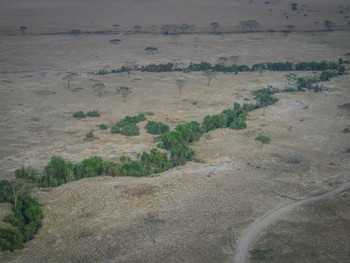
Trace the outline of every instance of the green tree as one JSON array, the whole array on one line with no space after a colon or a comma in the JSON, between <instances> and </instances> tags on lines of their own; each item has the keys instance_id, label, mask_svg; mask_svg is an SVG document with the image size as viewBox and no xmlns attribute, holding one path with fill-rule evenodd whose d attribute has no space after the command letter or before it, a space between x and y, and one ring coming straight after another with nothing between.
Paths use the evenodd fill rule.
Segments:
<instances>
[{"instance_id":1,"label":"green tree","mask_svg":"<svg viewBox=\"0 0 350 263\"><path fill-rule=\"evenodd\" d=\"M105 84L102 82L97 82L99 83L95 83L93 86L93 90L96 94L97 92L98 97L102 97L103 92L105 88Z\"/></svg>"},{"instance_id":2,"label":"green tree","mask_svg":"<svg viewBox=\"0 0 350 263\"><path fill-rule=\"evenodd\" d=\"M185 85L185 80L181 79L177 79L176 81L175 79L175 82L179 89L180 96L181 96L182 90L182 89Z\"/></svg>"},{"instance_id":3,"label":"green tree","mask_svg":"<svg viewBox=\"0 0 350 263\"><path fill-rule=\"evenodd\" d=\"M216 79L216 76L218 73L212 70L207 70L203 72L202 75L206 77L207 77L208 81L208 84L207 85L209 86L211 82L212 79Z\"/></svg>"},{"instance_id":4,"label":"green tree","mask_svg":"<svg viewBox=\"0 0 350 263\"><path fill-rule=\"evenodd\" d=\"M74 77L78 75L78 74L71 72L67 72L67 74L62 78L67 81L67 89L70 89L71 87L71 83L74 79Z\"/></svg>"},{"instance_id":5,"label":"green tree","mask_svg":"<svg viewBox=\"0 0 350 263\"><path fill-rule=\"evenodd\" d=\"M129 87L120 87L116 89L118 95L119 93L122 97L124 102L126 102L126 98L128 98L128 97L132 92L131 88Z\"/></svg>"},{"instance_id":6,"label":"green tree","mask_svg":"<svg viewBox=\"0 0 350 263\"><path fill-rule=\"evenodd\" d=\"M217 22L213 22L211 24L210 22L210 26L214 29L213 30L214 35L217 31L218 26L219 28L219 23Z\"/></svg>"},{"instance_id":7,"label":"green tree","mask_svg":"<svg viewBox=\"0 0 350 263\"><path fill-rule=\"evenodd\" d=\"M146 47L144 50L148 52L153 55L157 50L158 52L158 48L154 47Z\"/></svg>"}]
</instances>

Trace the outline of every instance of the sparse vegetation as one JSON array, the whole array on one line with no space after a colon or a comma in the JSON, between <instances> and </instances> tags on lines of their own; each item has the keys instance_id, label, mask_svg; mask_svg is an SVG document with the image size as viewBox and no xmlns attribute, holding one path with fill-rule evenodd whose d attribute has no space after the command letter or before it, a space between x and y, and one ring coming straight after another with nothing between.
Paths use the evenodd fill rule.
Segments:
<instances>
[{"instance_id":1,"label":"sparse vegetation","mask_svg":"<svg viewBox=\"0 0 350 263\"><path fill-rule=\"evenodd\" d=\"M85 113L82 111L77 111L79 112L75 112L73 115L73 117L79 119L86 118L87 117L86 113Z\"/></svg>"},{"instance_id":2,"label":"sparse vegetation","mask_svg":"<svg viewBox=\"0 0 350 263\"><path fill-rule=\"evenodd\" d=\"M101 116L99 112L97 110L94 110L92 111L87 112L86 116L87 115L89 117L100 117Z\"/></svg>"},{"instance_id":3,"label":"sparse vegetation","mask_svg":"<svg viewBox=\"0 0 350 263\"><path fill-rule=\"evenodd\" d=\"M88 139L93 139L94 137L94 135L93 130L90 130L87 134L86 132L85 138Z\"/></svg>"},{"instance_id":4,"label":"sparse vegetation","mask_svg":"<svg viewBox=\"0 0 350 263\"><path fill-rule=\"evenodd\" d=\"M255 137L255 140L261 142L263 144L267 144L271 142L271 138L268 136L263 135L259 135Z\"/></svg>"}]
</instances>

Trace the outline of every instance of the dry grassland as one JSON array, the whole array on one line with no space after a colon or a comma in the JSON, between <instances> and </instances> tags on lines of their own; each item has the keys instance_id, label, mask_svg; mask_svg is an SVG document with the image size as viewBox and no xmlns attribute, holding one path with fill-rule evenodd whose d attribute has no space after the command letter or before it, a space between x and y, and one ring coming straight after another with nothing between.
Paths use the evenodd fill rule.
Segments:
<instances>
[{"instance_id":1,"label":"dry grassland","mask_svg":"<svg viewBox=\"0 0 350 263\"><path fill-rule=\"evenodd\" d=\"M279 102L267 109L265 117L259 109L249 114L248 129L239 131L223 129L208 133L192 146L196 152L196 161L149 178L92 178L70 183L54 189L35 191L44 209L43 226L35 238L22 251L0 253L0 262L231 262L235 251L235 244L229 240L229 233L233 234L237 243L251 223L271 209L312 193L329 189L349 179L349 135L342 130L350 124L349 112L336 106L350 102L350 75L344 75L327 82L328 91L321 93L278 93ZM180 36L176 44L171 36L151 35L117 35L122 41L117 46L110 43L111 35L40 35L13 36L1 35L0 90L0 135L2 146L0 153L0 178L12 178L17 167L30 165L40 170L54 154L75 162L92 155L98 155L110 160L117 160L121 154L132 155L156 146L153 137L146 133L141 122L141 136L127 137L98 130L97 125L104 123L110 125L126 115L148 112L155 113L147 119L166 122L172 127L184 121L199 120L209 114L215 114L237 102L253 102L251 91L271 85L278 87L285 84L284 73L274 72L255 73L219 74L209 87L201 73L149 73L133 72L130 78L125 74L93 75L98 69L119 67L129 60L141 65L174 61L184 65L202 60L216 63L220 57L238 56L238 63L251 64L268 61L303 61L336 60L349 51L350 31L295 33L285 36L278 33L228 34L221 40L219 36L204 34ZM68 25L65 15L55 17L57 10L71 10L63 13L75 15L83 2L68 2L40 1L37 7L38 18L28 20L28 27L33 33L66 31L72 28L103 30L114 23L119 15L125 26L186 22L196 24L198 29L209 30L208 25L213 19L230 28L231 13L226 10L239 8L256 13L255 19L267 28L271 26L282 27L285 21L273 24L276 19L260 12L267 7L264 1L250 4L246 1L220 1L211 1L177 1L182 5L167 1L104 1L95 11L96 18L87 26L85 21L90 20L91 3L84 5L87 11L79 13ZM347 262L350 256L344 249L350 245L345 233L349 232L348 193L292 212L269 228L258 240L256 246L262 248L273 248L273 262L294 262L299 257L308 262ZM310 13L303 23L299 17L287 22L308 29L314 19L324 20L327 10L331 19L344 24L335 11L329 12L329 1L311 1L302 1L321 12ZM15 17L36 7L23 3L18 6L2 1ZM78 120L71 117L78 110L88 111L94 109L101 111L101 117ZM125 103L114 90L121 86L131 87L133 92ZM91 88L96 81L102 81L107 85L100 99ZM259 133L272 137L271 143L263 146L254 139ZM63 78L68 71L77 73L69 91ZM18 30L13 19L8 18L2 29ZM186 79L181 97L175 83L175 79ZM176 22L166 7L185 15ZM146 46L156 46L160 51L153 55L143 51ZM85 134L92 128L97 138L91 141L84 140ZM276 1L283 11L289 9L290 1ZM244 19L236 10L232 26ZM312 246L304 246L318 233L317 242ZM42 17L51 19L47 25L38 27ZM146 7L154 11L146 14L138 10ZM331 4L333 8L348 1L337 1ZM133 10L136 17L128 16L126 10ZM149 16L158 19L149 23ZM309 72L297 75L313 75ZM1 16L6 12L1 8ZM165 16L155 16L161 12Z\"/></svg>"}]
</instances>

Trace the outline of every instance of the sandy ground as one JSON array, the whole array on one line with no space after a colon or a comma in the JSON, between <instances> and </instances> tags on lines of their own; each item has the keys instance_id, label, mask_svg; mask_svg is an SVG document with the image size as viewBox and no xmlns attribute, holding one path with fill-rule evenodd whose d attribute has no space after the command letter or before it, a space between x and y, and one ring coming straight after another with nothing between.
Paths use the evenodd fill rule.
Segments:
<instances>
[{"instance_id":1,"label":"sandy ground","mask_svg":"<svg viewBox=\"0 0 350 263\"><path fill-rule=\"evenodd\" d=\"M75 182L51 190L38 190L36 194L44 208L44 224L35 239L27 244L24 249L13 253L0 253L0 262L232 262L235 251L235 244L230 235L237 244L245 229L268 211L287 203L295 198L331 188L349 179L349 135L342 131L349 123L349 111L337 107L350 101L348 74L327 82L328 91L321 93L281 93L277 104L267 109L265 117L261 111L252 112L248 119L248 129L240 131L225 129L214 131L204 136L193 147L196 151L196 161L150 178L92 178ZM53 155L60 155L72 161L78 161L92 155L98 155L110 160L117 160L121 154L134 155L155 146L154 137L146 134L141 123L141 135L130 138L99 130L96 126L102 123L110 125L125 116L145 112L154 112L148 119L167 122L171 127L184 121L201 120L205 115L218 113L235 102L253 101L250 92L270 85L283 86L285 82L284 73L266 72L259 78L259 73L221 74L207 87L205 78L199 73L164 73L154 74L134 72L129 79L126 74L94 75L89 73L105 67L110 68L119 67L127 61L135 61L139 65L173 61L184 64L204 60L214 63L221 57L237 57L239 63L250 65L267 61L302 61L337 60L349 51L350 33L346 31L307 33L295 33L285 36L278 33L240 34L225 35L223 39L213 35L181 35L176 43L170 36L132 35L117 35L122 41L117 46L110 43L111 35L31 35L1 35L0 54L0 135L2 146L0 153L0 178L12 178L15 170L23 165L41 169ZM39 16L32 16L27 25L34 32L56 32L76 27L83 28L83 19L67 20L50 15L51 20L60 19L61 23L49 23L39 28ZM17 31L14 21L21 13L35 8L26 4L16 5L6 1L0 2L14 14L12 22L7 16L8 25L1 23L3 30ZM94 109L102 113L102 117L78 120L71 117L78 110L88 111ZM119 86L130 86L133 92L125 103L115 90ZM97 20L95 29L105 28L116 21L109 15ZM106 87L100 99L91 88L96 81L104 81ZM68 70L77 73L70 90L65 88L66 83L63 78ZM253 139L259 134L269 135L272 139L271 144L262 146ZM181 97L175 83L175 79L186 79ZM144 52L146 46L158 46L159 52L153 55ZM85 134L93 128L96 140L84 141ZM56 3L58 10L64 5L74 12L73 2ZM348 224L338 224L336 233L346 232L349 228ZM42 17L52 12L47 1L39 4L47 6L47 14L36 8ZM304 214L311 221L318 219L321 211L315 210L315 215ZM299 220L299 211L287 215L288 220ZM146 20L140 15L135 22L125 22L126 27ZM321 224L333 223L336 219L330 214ZM140 1L120 1L126 5L146 4ZM328 9L326 1L320 1L320 11ZM205 6L208 11L209 1L202 1L199 10ZM229 5L238 5L240 1L222 1ZM303 253L302 246L296 246L296 253ZM163 18L151 23L169 23ZM344 197L344 208L349 206L349 199ZM217 20L222 24L231 17L226 15L224 20ZM155 2L149 2L148 8L154 8ZM339 14L331 11L331 20ZM158 1L160 7L169 1ZM196 6L197 1L189 1L190 5ZM332 8L337 9L337 4L332 1ZM311 24L311 14L305 19ZM342 254L340 261L350 255ZM290 3L282 0L287 9ZM323 248L316 245L312 251ZM337 259L337 253L328 253ZM310 72L297 75L313 75ZM81 3L75 2L77 10ZM100 10L107 7L101 3ZM342 250L344 242L337 247ZM201 28L208 30L206 23ZM309 239L313 232L306 235Z\"/></svg>"}]
</instances>

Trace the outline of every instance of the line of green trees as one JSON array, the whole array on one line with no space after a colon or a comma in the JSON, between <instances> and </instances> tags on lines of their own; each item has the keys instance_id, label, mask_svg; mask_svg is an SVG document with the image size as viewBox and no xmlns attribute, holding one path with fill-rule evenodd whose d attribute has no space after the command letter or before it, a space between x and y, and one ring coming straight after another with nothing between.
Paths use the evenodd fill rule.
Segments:
<instances>
[{"instance_id":1,"label":"line of green trees","mask_svg":"<svg viewBox=\"0 0 350 263\"><path fill-rule=\"evenodd\" d=\"M175 64L170 62L163 64L162 63L158 64L153 63L148 65L136 67L134 70L145 72L167 72L180 71L184 72L199 71L204 71L211 70L217 72L235 72L233 73L242 72L249 72L247 71L258 72L263 70L278 71L312 71L335 70L340 70L341 65L337 62L327 61L322 61L318 62L314 61L310 62L301 62L295 63L287 61L285 62L270 62L255 64L250 67L247 65L242 64L242 65L233 64L228 66L223 63L212 64L208 62L203 61L199 63L190 63L188 67L179 67ZM119 73L128 72L128 68L124 66L120 68L108 70L104 68L95 73L99 75L104 75L112 73Z\"/></svg>"},{"instance_id":2,"label":"line of green trees","mask_svg":"<svg viewBox=\"0 0 350 263\"><path fill-rule=\"evenodd\" d=\"M0 246L1 250L5 251L7 250L12 251L23 247L24 242L30 241L38 231L42 224L43 213L41 207L36 198L30 195L31 184L21 179L21 172L25 169L28 174L36 173L33 169L29 168L22 168L16 171L16 179L11 181L5 180L0 181L0 203L10 203L12 208L12 213L4 215L2 220L3 222L0 226Z\"/></svg>"}]
</instances>

